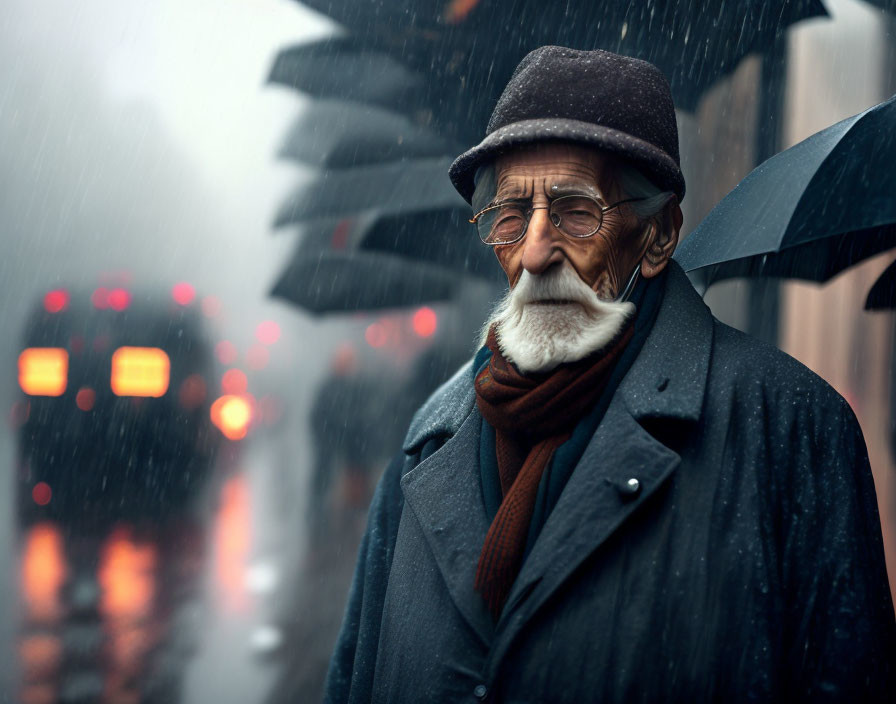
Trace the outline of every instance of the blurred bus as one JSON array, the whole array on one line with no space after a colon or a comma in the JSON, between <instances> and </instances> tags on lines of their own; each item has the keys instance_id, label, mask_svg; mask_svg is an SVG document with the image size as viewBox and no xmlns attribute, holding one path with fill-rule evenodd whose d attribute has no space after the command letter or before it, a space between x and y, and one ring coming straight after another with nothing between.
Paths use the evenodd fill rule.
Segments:
<instances>
[{"instance_id":1,"label":"blurred bus","mask_svg":"<svg viewBox=\"0 0 896 704\"><path fill-rule=\"evenodd\" d=\"M27 319L18 354L18 380L22 395L17 405L17 504L21 526L40 520L77 521L80 526L107 525L126 518L131 523L152 522L193 510L213 469L222 434L212 424L211 411L217 390L215 362L201 315L193 305L183 305L167 294L101 287L94 290L55 289L42 296Z\"/></svg>"}]
</instances>

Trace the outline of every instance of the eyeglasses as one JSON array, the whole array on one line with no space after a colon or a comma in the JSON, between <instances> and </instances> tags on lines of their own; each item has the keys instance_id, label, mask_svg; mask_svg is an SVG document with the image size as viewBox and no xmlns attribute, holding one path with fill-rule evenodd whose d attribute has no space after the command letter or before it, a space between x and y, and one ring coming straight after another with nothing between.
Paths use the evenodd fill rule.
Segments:
<instances>
[{"instance_id":1,"label":"eyeglasses","mask_svg":"<svg viewBox=\"0 0 896 704\"><path fill-rule=\"evenodd\" d=\"M567 195L552 199L548 206L532 206L529 200L509 200L488 206L479 212L469 221L477 226L480 238L486 244L493 246L511 244L520 240L525 235L534 210L547 209L550 221L562 234L573 239L584 239L592 236L600 230L605 213L625 203L643 200L646 198L632 198L621 200L609 206L603 206L595 199L586 195Z\"/></svg>"}]
</instances>

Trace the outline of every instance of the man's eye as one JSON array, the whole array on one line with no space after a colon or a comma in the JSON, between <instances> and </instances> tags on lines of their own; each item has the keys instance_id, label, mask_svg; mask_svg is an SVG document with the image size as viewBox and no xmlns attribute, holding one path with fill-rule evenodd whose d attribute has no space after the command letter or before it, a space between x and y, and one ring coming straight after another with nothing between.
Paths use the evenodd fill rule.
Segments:
<instances>
[{"instance_id":1,"label":"man's eye","mask_svg":"<svg viewBox=\"0 0 896 704\"><path fill-rule=\"evenodd\" d=\"M523 220L522 216L518 213L502 213L497 219L495 223L495 228L517 227Z\"/></svg>"}]
</instances>

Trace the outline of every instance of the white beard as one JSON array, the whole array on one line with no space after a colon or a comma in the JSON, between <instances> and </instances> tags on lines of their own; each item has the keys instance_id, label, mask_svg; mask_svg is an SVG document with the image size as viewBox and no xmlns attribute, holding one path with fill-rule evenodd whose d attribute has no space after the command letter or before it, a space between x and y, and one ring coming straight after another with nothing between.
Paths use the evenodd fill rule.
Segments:
<instances>
[{"instance_id":1,"label":"white beard","mask_svg":"<svg viewBox=\"0 0 896 704\"><path fill-rule=\"evenodd\" d=\"M484 336L494 323L499 348L506 359L514 363L521 373L547 372L561 364L580 360L605 347L617 336L636 310L633 303L609 302L602 300L584 283L569 265L549 269L547 274L534 276L524 271L517 283L500 302L485 325Z\"/></svg>"}]
</instances>

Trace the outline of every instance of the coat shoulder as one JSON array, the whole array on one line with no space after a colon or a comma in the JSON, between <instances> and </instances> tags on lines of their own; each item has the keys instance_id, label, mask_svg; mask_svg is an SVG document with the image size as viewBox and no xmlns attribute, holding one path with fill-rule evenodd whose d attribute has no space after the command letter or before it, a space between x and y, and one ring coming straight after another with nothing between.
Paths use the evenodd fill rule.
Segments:
<instances>
[{"instance_id":1,"label":"coat shoulder","mask_svg":"<svg viewBox=\"0 0 896 704\"><path fill-rule=\"evenodd\" d=\"M403 451L409 454L418 449L428 440L440 436L451 436L455 434L471 411L475 400L475 394L472 378L473 359L466 363L447 381L437 388L416 412L413 417L403 444Z\"/></svg>"},{"instance_id":2,"label":"coat shoulder","mask_svg":"<svg viewBox=\"0 0 896 704\"><path fill-rule=\"evenodd\" d=\"M753 337L714 319L714 333L709 392L723 390L739 394L751 391L760 393L766 409L783 404L789 414L798 413L799 408L823 410L827 415L837 411L854 421L854 413L845 399L829 383L798 360L771 344Z\"/></svg>"}]
</instances>

